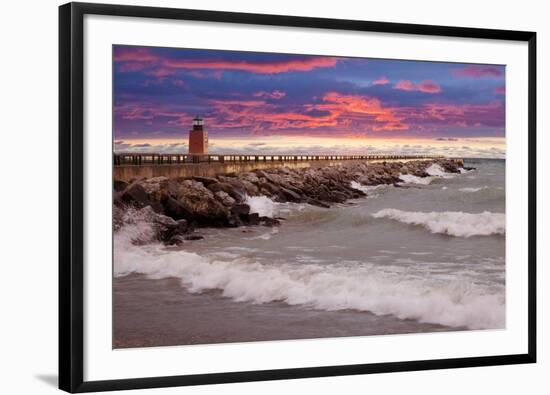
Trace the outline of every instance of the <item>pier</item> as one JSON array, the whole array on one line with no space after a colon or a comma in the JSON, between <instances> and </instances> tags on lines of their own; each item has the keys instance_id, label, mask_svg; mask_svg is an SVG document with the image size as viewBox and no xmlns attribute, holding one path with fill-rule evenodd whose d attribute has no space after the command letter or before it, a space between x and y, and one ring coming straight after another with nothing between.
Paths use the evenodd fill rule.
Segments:
<instances>
[{"instance_id":1,"label":"pier","mask_svg":"<svg viewBox=\"0 0 550 395\"><path fill-rule=\"evenodd\" d=\"M232 154L205 154L201 155L183 154L137 153L117 153L113 154L114 179L128 181L132 179L143 177L147 178L165 176L169 178L190 177L194 176L211 177L221 174L249 171L282 167L296 168L333 166L356 161L380 161L437 159L441 156L389 155L288 155L274 154L254 155Z\"/></svg>"},{"instance_id":2,"label":"pier","mask_svg":"<svg viewBox=\"0 0 550 395\"><path fill-rule=\"evenodd\" d=\"M220 163L277 162L319 161L328 161L367 160L399 160L422 159L431 159L438 158L438 156L391 155L279 155L267 155L217 154L191 155L193 154L170 154L148 153L114 153L114 166L131 165L159 165L182 164L205 163Z\"/></svg>"}]
</instances>

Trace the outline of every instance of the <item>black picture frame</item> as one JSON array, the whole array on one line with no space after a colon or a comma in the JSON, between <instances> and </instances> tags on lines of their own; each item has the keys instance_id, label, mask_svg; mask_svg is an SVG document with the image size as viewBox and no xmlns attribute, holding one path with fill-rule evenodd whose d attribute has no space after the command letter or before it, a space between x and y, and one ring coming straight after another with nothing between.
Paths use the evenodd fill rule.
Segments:
<instances>
[{"instance_id":1,"label":"black picture frame","mask_svg":"<svg viewBox=\"0 0 550 395\"><path fill-rule=\"evenodd\" d=\"M69 3L59 7L59 388L69 392L85 392L271 380L393 372L531 363L536 362L536 32L453 27L289 16L150 7L83 3ZM359 31L517 41L528 43L528 229L528 352L523 354L365 364L203 374L96 381L84 381L84 365L83 328L84 306L83 237L85 224L83 217L83 188L84 178L83 157L84 147L83 124L83 48L84 42L83 21L86 14L230 23Z\"/></svg>"}]
</instances>

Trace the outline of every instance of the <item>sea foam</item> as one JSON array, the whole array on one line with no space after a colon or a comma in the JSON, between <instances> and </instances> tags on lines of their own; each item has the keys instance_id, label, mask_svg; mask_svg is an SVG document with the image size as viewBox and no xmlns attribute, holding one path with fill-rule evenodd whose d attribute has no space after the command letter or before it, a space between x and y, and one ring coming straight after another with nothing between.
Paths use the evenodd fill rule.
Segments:
<instances>
[{"instance_id":1,"label":"sea foam","mask_svg":"<svg viewBox=\"0 0 550 395\"><path fill-rule=\"evenodd\" d=\"M490 188L488 186L484 186L482 187L470 187L460 188L459 191L464 192L470 193L477 192L486 189Z\"/></svg>"},{"instance_id":2,"label":"sea foam","mask_svg":"<svg viewBox=\"0 0 550 395\"><path fill-rule=\"evenodd\" d=\"M393 315L401 319L412 319L421 322L476 329L503 327L505 315L503 286L490 286L472 283L470 279L459 277L443 280L432 277L409 276L407 271L398 273L386 272L383 267L365 262L357 262L344 265L339 262L321 264L309 258L301 262L273 261L267 264L250 256L250 249L242 247L228 248L221 253L202 254L166 247L152 239L152 223L133 212L125 216L122 226L114 234L114 276L120 277L135 273L143 274L152 279L177 278L188 292L199 293L211 290L219 290L223 296L239 302L260 303L279 302L327 311L346 310L367 311L377 315Z\"/></svg>"},{"instance_id":3,"label":"sea foam","mask_svg":"<svg viewBox=\"0 0 550 395\"><path fill-rule=\"evenodd\" d=\"M443 234L460 237L499 235L505 235L505 213L492 213L487 211L480 213L448 212L414 212L388 208L377 212L371 215L376 218L389 218L406 224L422 226L433 233Z\"/></svg>"},{"instance_id":4,"label":"sea foam","mask_svg":"<svg viewBox=\"0 0 550 395\"><path fill-rule=\"evenodd\" d=\"M431 176L446 178L451 178L455 176L454 174L445 172L445 170L438 164L435 163L426 168L426 173L427 173Z\"/></svg>"},{"instance_id":5,"label":"sea foam","mask_svg":"<svg viewBox=\"0 0 550 395\"><path fill-rule=\"evenodd\" d=\"M388 274L371 265L340 265L336 264L322 265L315 263L286 263L264 264L247 257L223 256L213 254L204 256L184 251L167 249L159 244L137 246L127 243L128 239L124 234L130 229L123 229L115 234L114 275L119 277L134 273L140 273L152 279L177 278L189 292L198 293L210 290L219 290L223 296L238 302L258 303L281 302L291 305L302 305L314 309L330 311L353 309L359 311L366 311L379 315L391 314L401 319L412 319L422 322L475 329L488 328L501 328L504 324L504 294L502 290L475 284L465 279L458 278L451 281L444 281L427 278L409 278L403 274Z\"/></svg>"},{"instance_id":6,"label":"sea foam","mask_svg":"<svg viewBox=\"0 0 550 395\"><path fill-rule=\"evenodd\" d=\"M380 192L385 189L393 185L389 184L385 184L373 185L367 186L355 181L351 181L350 186L355 189L362 191L362 192L366 193L368 198L375 198L379 196L379 193L376 193L377 191Z\"/></svg>"},{"instance_id":7,"label":"sea foam","mask_svg":"<svg viewBox=\"0 0 550 395\"><path fill-rule=\"evenodd\" d=\"M420 177L409 174L400 174L399 178L404 182L410 184L414 184L427 185L431 183L434 178L435 177Z\"/></svg>"},{"instance_id":8,"label":"sea foam","mask_svg":"<svg viewBox=\"0 0 550 395\"><path fill-rule=\"evenodd\" d=\"M245 201L250 207L250 213L257 213L261 216L273 217L278 214L278 203L272 200L266 196L247 196Z\"/></svg>"}]
</instances>

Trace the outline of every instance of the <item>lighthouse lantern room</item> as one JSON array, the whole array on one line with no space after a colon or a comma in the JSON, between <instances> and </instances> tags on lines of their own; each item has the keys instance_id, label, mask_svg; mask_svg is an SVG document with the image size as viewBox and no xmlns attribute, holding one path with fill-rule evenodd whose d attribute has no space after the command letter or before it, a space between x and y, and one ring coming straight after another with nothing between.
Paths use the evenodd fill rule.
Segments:
<instances>
[{"instance_id":1,"label":"lighthouse lantern room","mask_svg":"<svg viewBox=\"0 0 550 395\"><path fill-rule=\"evenodd\" d=\"M208 154L208 132L204 128L204 121L201 117L197 116L193 120L193 128L189 132L189 154L196 155Z\"/></svg>"}]
</instances>

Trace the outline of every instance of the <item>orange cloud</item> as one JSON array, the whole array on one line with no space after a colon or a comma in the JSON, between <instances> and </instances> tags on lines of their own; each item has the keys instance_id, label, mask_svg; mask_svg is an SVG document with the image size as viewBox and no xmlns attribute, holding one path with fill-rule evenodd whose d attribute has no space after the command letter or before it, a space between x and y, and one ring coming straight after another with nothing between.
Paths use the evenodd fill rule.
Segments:
<instances>
[{"instance_id":1,"label":"orange cloud","mask_svg":"<svg viewBox=\"0 0 550 395\"><path fill-rule=\"evenodd\" d=\"M408 91L417 91L425 93L429 93L432 94L441 92L442 90L439 84L434 81L430 80L424 80L417 84L415 84L409 80L401 80L394 85L394 89Z\"/></svg>"},{"instance_id":2,"label":"orange cloud","mask_svg":"<svg viewBox=\"0 0 550 395\"><path fill-rule=\"evenodd\" d=\"M138 48L130 47L122 49L120 48L115 48L114 59L115 62L153 62L159 60L158 56L154 55L146 48Z\"/></svg>"},{"instance_id":3,"label":"orange cloud","mask_svg":"<svg viewBox=\"0 0 550 395\"><path fill-rule=\"evenodd\" d=\"M232 70L245 71L264 74L275 74L293 71L310 71L316 68L334 67L339 59L331 57L309 57L311 58L274 62L270 63L264 62L237 61L215 60L188 60L166 59L163 61L163 65L168 68L175 69L211 69Z\"/></svg>"},{"instance_id":4,"label":"orange cloud","mask_svg":"<svg viewBox=\"0 0 550 395\"><path fill-rule=\"evenodd\" d=\"M417 90L426 93L437 93L441 92L441 89L440 85L435 82L431 80L424 80L426 81L422 81L416 86Z\"/></svg>"},{"instance_id":5,"label":"orange cloud","mask_svg":"<svg viewBox=\"0 0 550 395\"><path fill-rule=\"evenodd\" d=\"M402 90L407 91L411 91L415 90L415 86L414 85L411 81L407 80L400 80L394 85L394 89Z\"/></svg>"},{"instance_id":6,"label":"orange cloud","mask_svg":"<svg viewBox=\"0 0 550 395\"><path fill-rule=\"evenodd\" d=\"M389 83L390 81L385 77L383 76L379 78L378 79L373 81L372 84L375 85L385 85Z\"/></svg>"},{"instance_id":7,"label":"orange cloud","mask_svg":"<svg viewBox=\"0 0 550 395\"><path fill-rule=\"evenodd\" d=\"M197 59L193 60L173 59L159 56L154 54L146 48L133 48L115 48L114 61L120 63L119 70L123 72L144 70L156 65L156 69L148 73L161 78L173 74L179 70L216 70L220 73L224 70L231 70L244 71L263 74L276 74L294 71L310 71L317 68L325 68L337 66L338 58L332 57L321 57L311 56L306 58L269 62L239 61L223 60L201 60ZM214 76L219 79L220 74ZM194 74L197 76L202 76L202 74Z\"/></svg>"},{"instance_id":8,"label":"orange cloud","mask_svg":"<svg viewBox=\"0 0 550 395\"><path fill-rule=\"evenodd\" d=\"M323 97L321 103L305 104L294 111L282 110L278 105L261 100L214 100L210 102L215 109L215 120L213 126L249 128L255 131L266 130L311 129L327 127L359 128L365 131L398 130L409 130L408 125L402 122L403 118L396 115L395 109L382 106L381 102L376 98L353 95L346 95L335 92L328 92Z\"/></svg>"}]
</instances>

